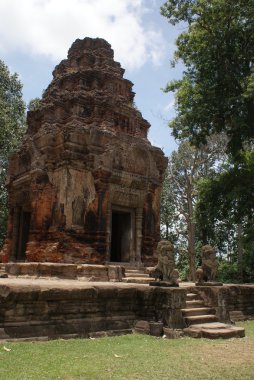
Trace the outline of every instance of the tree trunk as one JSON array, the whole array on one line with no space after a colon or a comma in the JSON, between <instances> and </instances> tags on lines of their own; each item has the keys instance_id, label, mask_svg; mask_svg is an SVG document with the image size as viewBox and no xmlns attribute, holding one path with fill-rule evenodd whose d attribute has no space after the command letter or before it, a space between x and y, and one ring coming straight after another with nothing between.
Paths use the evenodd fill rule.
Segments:
<instances>
[{"instance_id":1,"label":"tree trunk","mask_svg":"<svg viewBox=\"0 0 254 380\"><path fill-rule=\"evenodd\" d=\"M243 253L242 234L242 226L240 222L238 225L237 223L237 264L238 278L240 282L243 282Z\"/></svg>"},{"instance_id":2,"label":"tree trunk","mask_svg":"<svg viewBox=\"0 0 254 380\"><path fill-rule=\"evenodd\" d=\"M191 281L195 281L196 279L196 273L195 246L195 227L193 222L190 222L190 224L188 230L188 252L189 272L189 276Z\"/></svg>"},{"instance_id":3,"label":"tree trunk","mask_svg":"<svg viewBox=\"0 0 254 380\"><path fill-rule=\"evenodd\" d=\"M169 236L169 224L170 223L166 222L166 240L168 240Z\"/></svg>"},{"instance_id":4,"label":"tree trunk","mask_svg":"<svg viewBox=\"0 0 254 380\"><path fill-rule=\"evenodd\" d=\"M195 225L194 220L193 203L192 194L193 196L192 180L191 176L187 176L187 182L186 180L187 186L187 195L188 217L188 248L188 252L189 272L189 276L191 281L195 281L196 279L196 275L195 244Z\"/></svg>"}]
</instances>

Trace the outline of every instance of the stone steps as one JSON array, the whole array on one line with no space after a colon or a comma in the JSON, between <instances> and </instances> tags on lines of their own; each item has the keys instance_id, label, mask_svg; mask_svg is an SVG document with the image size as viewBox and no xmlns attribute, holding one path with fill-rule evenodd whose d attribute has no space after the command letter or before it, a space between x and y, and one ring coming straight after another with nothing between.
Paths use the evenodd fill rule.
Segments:
<instances>
[{"instance_id":1,"label":"stone steps","mask_svg":"<svg viewBox=\"0 0 254 380\"><path fill-rule=\"evenodd\" d=\"M149 278L135 277L126 277L122 279L122 282L129 283L145 284L149 284L152 280L152 279L148 277Z\"/></svg>"},{"instance_id":2,"label":"stone steps","mask_svg":"<svg viewBox=\"0 0 254 380\"><path fill-rule=\"evenodd\" d=\"M125 268L125 277L123 277L122 282L129 283L145 284L149 284L151 281L151 277L150 279L149 274L145 273L146 268L142 266L138 267L130 264L131 263L114 262L110 262L111 265L119 265Z\"/></svg>"},{"instance_id":3,"label":"stone steps","mask_svg":"<svg viewBox=\"0 0 254 380\"><path fill-rule=\"evenodd\" d=\"M204 305L204 301L200 298L200 296L194 293L187 293L186 301L186 308L182 310L183 315L187 326L191 326L197 324L210 323L219 321L215 315L215 310L212 308L207 307ZM196 306L198 305L199 307L192 307L193 303Z\"/></svg>"},{"instance_id":4,"label":"stone steps","mask_svg":"<svg viewBox=\"0 0 254 380\"><path fill-rule=\"evenodd\" d=\"M189 308L199 308L204 306L204 302L200 300L194 300L190 301L186 301L186 306Z\"/></svg>"},{"instance_id":5,"label":"stone steps","mask_svg":"<svg viewBox=\"0 0 254 380\"><path fill-rule=\"evenodd\" d=\"M8 276L8 275L5 270L5 264L0 264L0 278L7 278Z\"/></svg>"},{"instance_id":6,"label":"stone steps","mask_svg":"<svg viewBox=\"0 0 254 380\"><path fill-rule=\"evenodd\" d=\"M215 309L207 307L201 307L197 308L198 307L194 308L188 308L182 309L182 314L183 312L184 317L197 316L209 314L214 314L216 313Z\"/></svg>"},{"instance_id":7,"label":"stone steps","mask_svg":"<svg viewBox=\"0 0 254 380\"><path fill-rule=\"evenodd\" d=\"M131 272L127 271L129 272L125 272L125 276L129 278L133 277L134 278L138 278L136 277L143 278L148 278L149 276L149 275L142 273L137 272L135 273Z\"/></svg>"},{"instance_id":8,"label":"stone steps","mask_svg":"<svg viewBox=\"0 0 254 380\"><path fill-rule=\"evenodd\" d=\"M197 324L201 324L205 323L216 322L218 321L217 317L214 315L206 314L202 314L204 315L198 315L185 317L186 324L189 326Z\"/></svg>"},{"instance_id":9,"label":"stone steps","mask_svg":"<svg viewBox=\"0 0 254 380\"><path fill-rule=\"evenodd\" d=\"M122 281L128 283L147 284L149 284L151 281L151 277L150 279L149 274L145 273L145 268L143 267L139 268L131 268L133 269L126 268L125 271L125 276Z\"/></svg>"},{"instance_id":10,"label":"stone steps","mask_svg":"<svg viewBox=\"0 0 254 380\"><path fill-rule=\"evenodd\" d=\"M241 338L245 336L245 329L241 327L239 327L232 325L216 322L214 323L208 323L193 325L189 327L184 329L184 334L191 337L196 338L218 339L221 338L225 339L236 338Z\"/></svg>"},{"instance_id":11,"label":"stone steps","mask_svg":"<svg viewBox=\"0 0 254 380\"><path fill-rule=\"evenodd\" d=\"M135 270L141 271L146 269L145 268L143 265L137 266L132 264L128 262L112 262L110 261L105 263L108 265L115 265L124 267L126 271L128 270L132 271L132 270L136 271Z\"/></svg>"},{"instance_id":12,"label":"stone steps","mask_svg":"<svg viewBox=\"0 0 254 380\"><path fill-rule=\"evenodd\" d=\"M218 322L218 319L215 314L215 309L205 306L204 301L200 297L200 296L194 293L188 293L186 299L186 308L181 310L182 311L186 324L188 327L184 329L184 334L191 337L196 338L218 339L219 338L227 339L232 338L240 338L245 336L245 330L244 328Z\"/></svg>"},{"instance_id":13,"label":"stone steps","mask_svg":"<svg viewBox=\"0 0 254 380\"><path fill-rule=\"evenodd\" d=\"M187 293L186 300L187 301L198 301L203 303L203 299L202 301L199 296L197 294L193 293Z\"/></svg>"},{"instance_id":14,"label":"stone steps","mask_svg":"<svg viewBox=\"0 0 254 380\"><path fill-rule=\"evenodd\" d=\"M126 268L126 272L130 273L128 274L133 273L133 274L136 273L140 273L145 274L145 269L144 268L138 269L132 269Z\"/></svg>"}]
</instances>

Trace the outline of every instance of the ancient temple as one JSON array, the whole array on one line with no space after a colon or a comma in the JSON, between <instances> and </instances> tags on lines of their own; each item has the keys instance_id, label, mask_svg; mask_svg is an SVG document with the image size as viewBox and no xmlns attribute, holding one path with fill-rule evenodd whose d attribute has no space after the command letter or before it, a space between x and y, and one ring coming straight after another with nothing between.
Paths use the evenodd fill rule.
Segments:
<instances>
[{"instance_id":1,"label":"ancient temple","mask_svg":"<svg viewBox=\"0 0 254 380\"><path fill-rule=\"evenodd\" d=\"M44 93L39 108L28 113L27 118L28 128L19 151L11 157L8 178L9 206L8 232L6 241L0 257L0 261L39 261L75 263L86 263L129 262L136 265L152 263L154 250L160 238L160 194L166 160L161 150L151 145L147 138L147 133L150 125L136 108L133 102L132 82L123 78L124 71L118 63L114 61L111 46L103 39L86 38L74 42L68 53L68 58L64 60L54 69L52 81Z\"/></svg>"}]
</instances>

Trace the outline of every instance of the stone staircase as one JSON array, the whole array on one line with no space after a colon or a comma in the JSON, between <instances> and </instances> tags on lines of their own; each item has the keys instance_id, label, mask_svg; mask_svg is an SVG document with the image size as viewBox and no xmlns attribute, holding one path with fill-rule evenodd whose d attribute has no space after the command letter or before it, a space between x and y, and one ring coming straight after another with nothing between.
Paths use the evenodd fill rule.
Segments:
<instances>
[{"instance_id":1,"label":"stone staircase","mask_svg":"<svg viewBox=\"0 0 254 380\"><path fill-rule=\"evenodd\" d=\"M8 276L8 275L5 270L5 264L0 264L0 278L7 278Z\"/></svg>"},{"instance_id":2,"label":"stone staircase","mask_svg":"<svg viewBox=\"0 0 254 380\"><path fill-rule=\"evenodd\" d=\"M123 278L123 282L130 283L145 284L149 284L152 280L152 279L149 275L145 273L145 267L138 268L133 266L125 266L125 277Z\"/></svg>"},{"instance_id":3,"label":"stone staircase","mask_svg":"<svg viewBox=\"0 0 254 380\"><path fill-rule=\"evenodd\" d=\"M216 313L215 309L205 306L203 301L199 295L192 293L187 293L186 308L182 310L186 325L187 326L184 330L185 335L196 338L206 338L211 339L224 338L224 339L245 337L245 329L243 328L232 325L219 322L215 314Z\"/></svg>"}]
</instances>

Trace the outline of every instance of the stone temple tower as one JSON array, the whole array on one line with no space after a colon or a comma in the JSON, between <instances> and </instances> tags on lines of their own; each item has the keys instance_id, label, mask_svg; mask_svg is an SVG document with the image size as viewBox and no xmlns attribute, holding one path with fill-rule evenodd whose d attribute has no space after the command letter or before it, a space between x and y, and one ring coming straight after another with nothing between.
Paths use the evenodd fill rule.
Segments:
<instances>
[{"instance_id":1,"label":"stone temple tower","mask_svg":"<svg viewBox=\"0 0 254 380\"><path fill-rule=\"evenodd\" d=\"M160 149L151 145L147 138L147 133L150 125L136 108L133 102L132 82L123 78L124 71L118 63L114 61L111 46L103 39L86 38L74 42L68 53L68 58L64 60L54 69L52 81L44 93L39 108L28 113L27 118L28 128L19 151L11 157L8 177L9 207L8 233L4 247L0 255L0 261L29 261L79 263L129 262L134 265L153 263L153 251L160 237L160 196L163 177L167 161Z\"/></svg>"}]
</instances>

